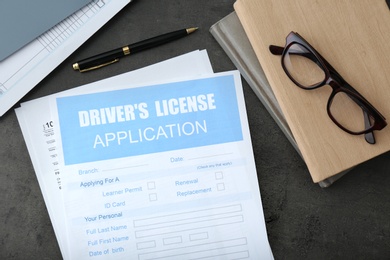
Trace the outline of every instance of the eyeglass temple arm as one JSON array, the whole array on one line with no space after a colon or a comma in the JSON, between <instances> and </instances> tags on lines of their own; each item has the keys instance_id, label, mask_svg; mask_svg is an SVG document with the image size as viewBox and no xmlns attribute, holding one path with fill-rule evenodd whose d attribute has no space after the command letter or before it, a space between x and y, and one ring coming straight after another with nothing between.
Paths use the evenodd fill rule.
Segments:
<instances>
[{"instance_id":1,"label":"eyeglass temple arm","mask_svg":"<svg viewBox=\"0 0 390 260\"><path fill-rule=\"evenodd\" d=\"M364 134L366 142L370 143L371 144L375 144L375 138L373 132L374 131L372 131ZM371 127L370 120L368 113L363 109L364 118L364 122L366 129L370 127Z\"/></svg>"},{"instance_id":2,"label":"eyeglass temple arm","mask_svg":"<svg viewBox=\"0 0 390 260\"><path fill-rule=\"evenodd\" d=\"M350 86L337 72L319 53L317 53L320 57L332 71L344 84L346 87L354 92L356 92L353 87ZM291 52L289 53L304 56L308 58L314 62L318 63L318 61L314 54L310 52L300 52L296 51L298 52ZM277 46L273 45L270 45L269 48L270 52L275 55L282 55L284 50L284 47ZM364 134L365 138L366 141L371 144L375 144L375 138L373 133L372 131ZM366 128L370 128L370 119L368 113L362 108L364 119L364 123ZM357 100L352 96L350 96L361 108L362 106L359 100Z\"/></svg>"},{"instance_id":3,"label":"eyeglass temple arm","mask_svg":"<svg viewBox=\"0 0 390 260\"><path fill-rule=\"evenodd\" d=\"M269 48L270 52L275 55L282 55L283 51L284 51L284 47L282 47L274 45L270 45Z\"/></svg>"}]
</instances>

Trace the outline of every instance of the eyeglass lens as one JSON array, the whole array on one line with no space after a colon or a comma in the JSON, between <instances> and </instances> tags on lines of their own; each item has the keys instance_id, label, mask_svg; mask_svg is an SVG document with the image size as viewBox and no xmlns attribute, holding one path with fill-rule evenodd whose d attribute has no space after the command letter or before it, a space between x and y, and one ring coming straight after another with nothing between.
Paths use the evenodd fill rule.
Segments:
<instances>
[{"instance_id":1,"label":"eyeglass lens","mask_svg":"<svg viewBox=\"0 0 390 260\"><path fill-rule=\"evenodd\" d=\"M299 44L295 43L288 47L283 58L283 64L289 75L300 87L310 89L321 83L325 80L326 75L315 55L305 47ZM352 95L341 91L336 93L330 101L329 112L335 121L343 127L348 130L355 133L363 131L369 128L373 125L373 119L370 117L370 124L365 125L363 118L363 110L354 100Z\"/></svg>"},{"instance_id":2,"label":"eyeglass lens","mask_svg":"<svg viewBox=\"0 0 390 260\"><path fill-rule=\"evenodd\" d=\"M316 62L318 62L315 56L307 49L303 46L298 44L292 44L286 51L283 61L285 67L290 75L301 87L305 88L309 88L320 83L324 81L325 77L325 73L323 70Z\"/></svg>"},{"instance_id":3,"label":"eyeglass lens","mask_svg":"<svg viewBox=\"0 0 390 260\"><path fill-rule=\"evenodd\" d=\"M349 95L344 92L337 92L334 96L329 107L329 111L336 121L345 128L352 132L360 132L370 128L374 123L374 119L369 115L369 124L365 125L363 109L352 99L350 95Z\"/></svg>"}]
</instances>

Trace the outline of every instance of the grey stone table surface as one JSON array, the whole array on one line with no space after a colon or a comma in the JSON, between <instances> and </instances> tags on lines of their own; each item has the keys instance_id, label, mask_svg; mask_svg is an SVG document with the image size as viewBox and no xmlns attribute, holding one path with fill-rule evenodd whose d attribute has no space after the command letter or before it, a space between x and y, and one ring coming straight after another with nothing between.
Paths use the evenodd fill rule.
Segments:
<instances>
[{"instance_id":1,"label":"grey stone table surface","mask_svg":"<svg viewBox=\"0 0 390 260\"><path fill-rule=\"evenodd\" d=\"M269 242L276 259L390 259L390 153L384 154L358 166L331 186L325 190L313 183L304 163L245 81L243 85L261 195ZM233 64L209 32L210 26L233 11L233 0L134 0L43 80L19 102L15 106L23 102L143 67L198 49L207 49L215 73L235 69ZM46 207L37 180L14 110L10 109L0 120L0 259L61 259L61 255ZM72 70L72 63L83 57L87 57L101 51L107 50L165 32L198 25L199 30L190 37L122 59L119 63L88 73L82 74Z\"/></svg>"}]
</instances>

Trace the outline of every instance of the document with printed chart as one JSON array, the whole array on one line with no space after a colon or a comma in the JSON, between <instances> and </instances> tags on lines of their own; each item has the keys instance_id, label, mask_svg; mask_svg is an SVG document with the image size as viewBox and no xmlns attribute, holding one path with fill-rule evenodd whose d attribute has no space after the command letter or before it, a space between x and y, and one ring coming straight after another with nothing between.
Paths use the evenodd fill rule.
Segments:
<instances>
[{"instance_id":1,"label":"document with printed chart","mask_svg":"<svg viewBox=\"0 0 390 260\"><path fill-rule=\"evenodd\" d=\"M94 0L31 42L3 60L0 61L0 116L7 112L10 108L35 86L83 43L132 0Z\"/></svg>"}]
</instances>

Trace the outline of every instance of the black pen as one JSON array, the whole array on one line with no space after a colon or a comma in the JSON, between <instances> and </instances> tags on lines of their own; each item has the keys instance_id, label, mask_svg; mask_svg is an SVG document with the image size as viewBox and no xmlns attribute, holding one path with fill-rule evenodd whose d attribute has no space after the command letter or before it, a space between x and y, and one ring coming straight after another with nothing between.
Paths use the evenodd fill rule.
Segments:
<instances>
[{"instance_id":1,"label":"black pen","mask_svg":"<svg viewBox=\"0 0 390 260\"><path fill-rule=\"evenodd\" d=\"M100 68L107 65L117 62L122 57L134 53L158 46L171 41L181 38L190 34L197 30L199 28L195 27L193 28L183 29L175 31L158 36L135 43L119 48L99 54L89 58L85 59L73 64L73 69L82 72L88 71Z\"/></svg>"}]
</instances>

